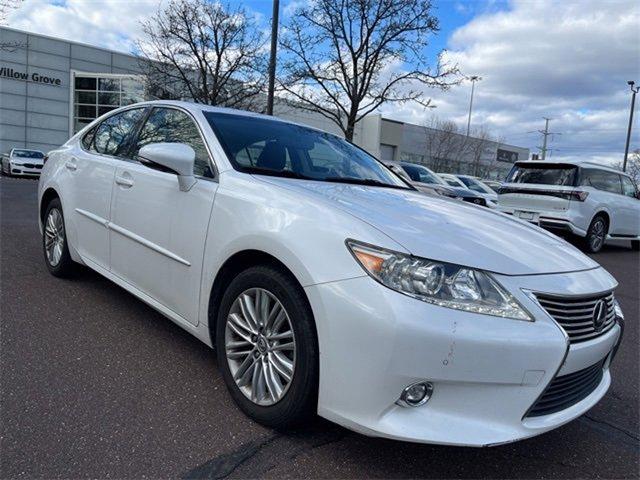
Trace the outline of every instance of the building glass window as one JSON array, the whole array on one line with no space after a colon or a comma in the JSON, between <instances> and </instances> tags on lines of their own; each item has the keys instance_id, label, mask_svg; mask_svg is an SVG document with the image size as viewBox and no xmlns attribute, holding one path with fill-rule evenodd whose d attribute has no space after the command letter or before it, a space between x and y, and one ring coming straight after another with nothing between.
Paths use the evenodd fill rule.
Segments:
<instances>
[{"instance_id":1,"label":"building glass window","mask_svg":"<svg viewBox=\"0 0 640 480\"><path fill-rule=\"evenodd\" d=\"M124 75L111 75L105 76L80 74L75 76L74 83L74 114L73 133L77 132L98 117L121 106L128 105L145 100L144 85L140 77Z\"/></svg>"}]
</instances>

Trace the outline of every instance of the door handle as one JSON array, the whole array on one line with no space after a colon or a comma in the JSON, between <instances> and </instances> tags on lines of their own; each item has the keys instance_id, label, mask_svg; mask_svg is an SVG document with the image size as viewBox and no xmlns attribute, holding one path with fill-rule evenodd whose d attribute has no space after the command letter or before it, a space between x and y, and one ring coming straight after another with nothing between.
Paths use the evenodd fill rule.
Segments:
<instances>
[{"instance_id":1,"label":"door handle","mask_svg":"<svg viewBox=\"0 0 640 480\"><path fill-rule=\"evenodd\" d=\"M127 188L131 187L134 185L134 181L130 178L125 177L121 176L115 176L115 181L117 184Z\"/></svg>"},{"instance_id":2,"label":"door handle","mask_svg":"<svg viewBox=\"0 0 640 480\"><path fill-rule=\"evenodd\" d=\"M65 167L69 170L73 171L77 170L77 162L75 158L72 158L65 163Z\"/></svg>"}]
</instances>

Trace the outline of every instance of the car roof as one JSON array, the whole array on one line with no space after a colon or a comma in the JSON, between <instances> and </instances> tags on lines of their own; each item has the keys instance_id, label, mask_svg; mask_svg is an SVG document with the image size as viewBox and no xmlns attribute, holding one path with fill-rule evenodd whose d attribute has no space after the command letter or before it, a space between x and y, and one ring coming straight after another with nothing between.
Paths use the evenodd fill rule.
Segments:
<instances>
[{"instance_id":1,"label":"car roof","mask_svg":"<svg viewBox=\"0 0 640 480\"><path fill-rule=\"evenodd\" d=\"M515 162L516 166L522 165L523 166L541 166L550 165L559 166L582 167L595 168L627 176L630 176L625 172L623 172L617 168L586 160L580 161L573 160L556 162L535 160L527 160L525 161L519 161Z\"/></svg>"},{"instance_id":2,"label":"car roof","mask_svg":"<svg viewBox=\"0 0 640 480\"><path fill-rule=\"evenodd\" d=\"M312 126L265 114L232 108L215 106L194 102L171 100L152 100L141 102L134 104L137 106L173 106L182 108L194 114L206 112L229 114L251 118L259 118L265 120L287 124L301 126L337 137L335 134ZM128 107L134 106L130 104Z\"/></svg>"}]
</instances>

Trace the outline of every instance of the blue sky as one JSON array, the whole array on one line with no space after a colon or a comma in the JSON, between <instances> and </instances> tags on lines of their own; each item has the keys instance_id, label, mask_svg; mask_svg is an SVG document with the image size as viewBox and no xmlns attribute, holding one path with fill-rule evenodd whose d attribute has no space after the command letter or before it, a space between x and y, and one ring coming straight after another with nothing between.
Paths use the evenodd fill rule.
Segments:
<instances>
[{"instance_id":1,"label":"blue sky","mask_svg":"<svg viewBox=\"0 0 640 480\"><path fill-rule=\"evenodd\" d=\"M474 103L473 126L485 128L502 141L531 148L534 153L540 144L540 135L534 132L544 126L543 117L551 117L551 131L562 133L551 139L552 156L557 159L582 158L611 163L620 161L624 150L630 98L627 80L640 81L640 2L632 0L432 0L442 29L423 53L431 60L443 48L448 49L447 59L458 64L465 74L481 75L484 79L478 83ZM26 0L9 18L9 26L129 52L140 33L139 21L148 18L157 8L157 0ZM470 86L467 81L447 91L427 90L437 108L427 111L418 105L385 105L379 110L384 116L419 124L429 124L440 121L453 121L463 129L466 125ZM271 9L271 0L247 0L237 3L254 13L264 29L268 32ZM294 6L310 0L281 0L281 19L285 23ZM640 148L639 99L636 109L636 122L632 137L632 148Z\"/></svg>"}]
</instances>

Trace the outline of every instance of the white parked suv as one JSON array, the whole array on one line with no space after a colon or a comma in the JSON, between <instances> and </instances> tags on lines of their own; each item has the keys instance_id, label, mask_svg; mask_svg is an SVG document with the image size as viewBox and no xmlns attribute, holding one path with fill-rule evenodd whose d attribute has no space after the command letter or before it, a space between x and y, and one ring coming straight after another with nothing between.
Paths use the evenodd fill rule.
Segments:
<instances>
[{"instance_id":1,"label":"white parked suv","mask_svg":"<svg viewBox=\"0 0 640 480\"><path fill-rule=\"evenodd\" d=\"M508 213L547 229L565 231L584 238L584 248L590 252L598 252L607 240L631 240L633 248L638 250L640 246L640 202L637 187L629 176L617 170L589 162L560 162L523 161L515 164L499 191L498 207L503 212Z\"/></svg>"},{"instance_id":2,"label":"white parked suv","mask_svg":"<svg viewBox=\"0 0 640 480\"><path fill-rule=\"evenodd\" d=\"M39 176L43 167L45 155L41 151L29 149L15 148L10 150L8 154L3 155L1 169L3 174L9 176L14 175Z\"/></svg>"},{"instance_id":3,"label":"white parked suv","mask_svg":"<svg viewBox=\"0 0 640 480\"><path fill-rule=\"evenodd\" d=\"M157 101L123 107L95 120L49 156L40 180L38 194L44 261L53 276L69 275L77 264L86 265L121 286L218 351L218 367L233 399L246 414L267 426L282 427L298 423L314 413L365 434L419 442L482 446L510 442L546 432L582 415L603 397L611 384L610 365L622 337L623 315L615 298L616 280L594 261L558 237L539 228L491 210L419 192L364 151L328 133L262 115L181 102Z\"/></svg>"}]
</instances>

